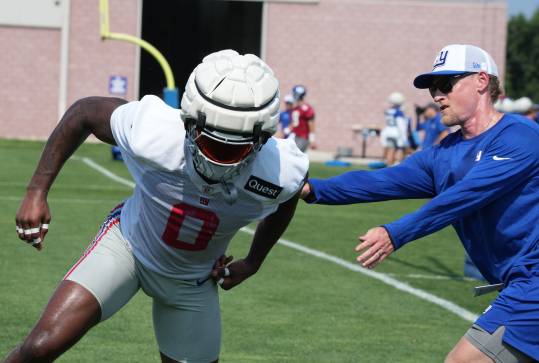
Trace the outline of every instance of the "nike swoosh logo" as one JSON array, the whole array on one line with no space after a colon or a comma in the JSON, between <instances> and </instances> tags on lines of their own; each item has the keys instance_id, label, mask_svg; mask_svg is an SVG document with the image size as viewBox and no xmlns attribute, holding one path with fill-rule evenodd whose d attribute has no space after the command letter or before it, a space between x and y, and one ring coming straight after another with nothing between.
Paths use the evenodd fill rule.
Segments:
<instances>
[{"instance_id":1,"label":"nike swoosh logo","mask_svg":"<svg viewBox=\"0 0 539 363\"><path fill-rule=\"evenodd\" d=\"M496 161L505 160L509 160L512 158L506 157L499 157L495 155L492 159Z\"/></svg>"},{"instance_id":2,"label":"nike swoosh logo","mask_svg":"<svg viewBox=\"0 0 539 363\"><path fill-rule=\"evenodd\" d=\"M196 282L197 286L200 286L210 279L211 276L209 276L204 279L197 279Z\"/></svg>"}]
</instances>

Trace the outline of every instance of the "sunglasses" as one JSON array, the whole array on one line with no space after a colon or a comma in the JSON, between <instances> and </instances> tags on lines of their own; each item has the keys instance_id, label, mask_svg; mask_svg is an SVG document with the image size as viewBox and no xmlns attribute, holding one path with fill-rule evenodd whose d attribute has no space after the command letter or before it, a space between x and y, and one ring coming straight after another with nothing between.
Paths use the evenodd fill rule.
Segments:
<instances>
[{"instance_id":1,"label":"sunglasses","mask_svg":"<svg viewBox=\"0 0 539 363\"><path fill-rule=\"evenodd\" d=\"M234 142L221 140L204 132L196 131L197 135L196 134L195 142L202 153L209 159L220 164L235 164L246 158L254 149L254 141L238 141Z\"/></svg>"},{"instance_id":2,"label":"sunglasses","mask_svg":"<svg viewBox=\"0 0 539 363\"><path fill-rule=\"evenodd\" d=\"M465 73L453 76L440 76L435 78L429 88L430 93L433 98L434 96L437 89L442 93L447 95L451 92L454 86L459 80L469 76L476 73L472 72Z\"/></svg>"}]
</instances>

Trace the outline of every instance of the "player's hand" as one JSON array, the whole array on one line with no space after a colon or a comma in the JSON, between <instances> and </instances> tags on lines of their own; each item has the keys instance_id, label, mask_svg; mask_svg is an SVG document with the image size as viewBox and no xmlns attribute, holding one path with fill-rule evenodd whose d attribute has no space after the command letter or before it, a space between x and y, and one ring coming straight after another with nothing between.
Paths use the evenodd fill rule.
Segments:
<instances>
[{"instance_id":1,"label":"player's hand","mask_svg":"<svg viewBox=\"0 0 539 363\"><path fill-rule=\"evenodd\" d=\"M252 275L258 270L243 259L232 262L233 258L232 256L228 256L222 255L215 263L211 275L212 279L225 290L229 290L239 284Z\"/></svg>"},{"instance_id":2,"label":"player's hand","mask_svg":"<svg viewBox=\"0 0 539 363\"><path fill-rule=\"evenodd\" d=\"M29 190L22 201L16 216L16 230L19 238L39 250L43 249L43 241L48 231L49 225L51 218L49 207L46 198L46 192L38 190Z\"/></svg>"},{"instance_id":3,"label":"player's hand","mask_svg":"<svg viewBox=\"0 0 539 363\"><path fill-rule=\"evenodd\" d=\"M357 237L361 242L356 246L355 251L361 253L356 259L362 266L370 269L376 266L394 251L394 248L388 233L386 229L382 227L376 227L367 231L365 235Z\"/></svg>"}]
</instances>

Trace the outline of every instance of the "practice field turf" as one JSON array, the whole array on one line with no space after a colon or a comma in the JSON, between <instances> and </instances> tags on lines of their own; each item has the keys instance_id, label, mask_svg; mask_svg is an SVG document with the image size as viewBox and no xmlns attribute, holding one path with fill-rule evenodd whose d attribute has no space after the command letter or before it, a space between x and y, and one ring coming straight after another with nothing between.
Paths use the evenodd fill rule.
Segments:
<instances>
[{"instance_id":1,"label":"practice field turf","mask_svg":"<svg viewBox=\"0 0 539 363\"><path fill-rule=\"evenodd\" d=\"M236 288L220 294L223 329L221 362L440 362L471 323L451 310L399 289L340 264L279 244L273 249L259 273ZM131 192L130 187L120 184L85 164L80 158L87 157L119 176L130 179L123 163L111 161L109 147L102 145L84 145L67 163L49 194L49 203L53 217L44 250L39 253L16 238L14 220L15 214L43 147L41 142L0 141L0 234L1 238L0 259L0 357L4 356L21 340L34 324L58 282L89 244L107 213ZM495 294L473 298L470 289L481 282L463 278L463 251L452 229L448 228L424 239L411 243L395 253L374 270L401 283L401 288L412 287L453 303L474 314L480 314ZM295 218L285 235L284 239L354 264L357 237L369 228L392 220L420 206L424 201L415 200L334 207L299 204ZM141 292L119 313L93 330L58 361L63 362L159 362L152 326L150 299ZM229 253L241 258L249 247L251 235L240 231L230 244ZM323 177L347 171L313 164L310 171L311 176Z\"/></svg>"}]
</instances>

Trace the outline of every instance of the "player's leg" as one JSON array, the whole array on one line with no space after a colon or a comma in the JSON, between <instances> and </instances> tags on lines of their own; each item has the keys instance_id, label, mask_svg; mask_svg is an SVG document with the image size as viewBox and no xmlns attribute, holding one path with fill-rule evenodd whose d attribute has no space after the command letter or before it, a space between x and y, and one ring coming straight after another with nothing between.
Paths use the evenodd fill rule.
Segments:
<instances>
[{"instance_id":1,"label":"player's leg","mask_svg":"<svg viewBox=\"0 0 539 363\"><path fill-rule=\"evenodd\" d=\"M301 137L296 136L295 139L294 139L299 150L306 153L309 143L308 139Z\"/></svg>"},{"instance_id":2,"label":"player's leg","mask_svg":"<svg viewBox=\"0 0 539 363\"><path fill-rule=\"evenodd\" d=\"M5 362L47 362L52 361L72 346L92 327L98 323L101 312L98 301L88 290L73 281L62 281L53 295L45 309L39 321L21 345L11 352Z\"/></svg>"},{"instance_id":3,"label":"player's leg","mask_svg":"<svg viewBox=\"0 0 539 363\"><path fill-rule=\"evenodd\" d=\"M217 362L219 357L221 332L219 306L217 294L208 290L215 289L215 283L211 279L202 286L191 286L196 290L206 290L202 292L188 293L186 304L167 305L170 302L164 302L154 298L153 311L155 333L163 363L185 362L202 363ZM202 296L216 296L208 299Z\"/></svg>"},{"instance_id":4,"label":"player's leg","mask_svg":"<svg viewBox=\"0 0 539 363\"><path fill-rule=\"evenodd\" d=\"M162 353L160 353L161 361L163 363L182 363L168 357ZM208 362L211 363L218 363L219 360L218 359L212 362Z\"/></svg>"},{"instance_id":5,"label":"player's leg","mask_svg":"<svg viewBox=\"0 0 539 363\"><path fill-rule=\"evenodd\" d=\"M210 279L199 286L195 281L186 281L171 279L155 273L149 270L137 262L137 269L143 290L153 298L153 316L155 333L163 362L179 362L186 361L192 363L201 363L216 362L219 356L221 332L219 302L216 284Z\"/></svg>"},{"instance_id":6,"label":"player's leg","mask_svg":"<svg viewBox=\"0 0 539 363\"><path fill-rule=\"evenodd\" d=\"M91 245L80 259L66 275L48 305L40 320L21 346L16 349L10 356L7 362L45 362L52 361L76 343L91 327L111 316L130 300L133 295L138 291L139 285L135 269L134 258L127 243L123 238L119 226L119 211L109 216Z\"/></svg>"},{"instance_id":7,"label":"player's leg","mask_svg":"<svg viewBox=\"0 0 539 363\"><path fill-rule=\"evenodd\" d=\"M388 166L392 166L394 164L395 160L395 147L393 146L389 146L388 149L387 154L386 163Z\"/></svg>"},{"instance_id":8,"label":"player's leg","mask_svg":"<svg viewBox=\"0 0 539 363\"><path fill-rule=\"evenodd\" d=\"M502 325L492 334L490 334L479 326L474 324L459 341L446 358L445 363L462 363L466 362L489 363L495 362L498 363L530 363L535 361L518 350L506 343L502 340L505 329Z\"/></svg>"}]
</instances>

